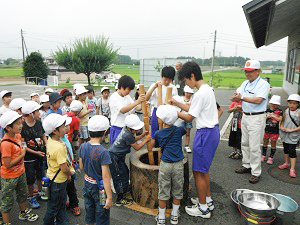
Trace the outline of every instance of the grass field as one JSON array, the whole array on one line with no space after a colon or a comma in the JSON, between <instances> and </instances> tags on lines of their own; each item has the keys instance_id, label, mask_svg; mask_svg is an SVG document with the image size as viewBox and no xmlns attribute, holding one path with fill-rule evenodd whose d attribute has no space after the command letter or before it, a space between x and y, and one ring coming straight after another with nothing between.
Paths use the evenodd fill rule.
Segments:
<instances>
[{"instance_id":1,"label":"grass field","mask_svg":"<svg viewBox=\"0 0 300 225\"><path fill-rule=\"evenodd\" d=\"M224 71L216 72L216 75L220 75L223 80L220 81L220 88L223 87L228 87L233 89L239 87L242 83L242 82L246 80L246 78L244 72L240 70L226 70L228 71ZM282 87L283 81L283 74L261 74L262 79L267 77L270 78L270 85L276 87ZM204 81L208 83L210 82L210 74L204 74Z\"/></svg>"},{"instance_id":2,"label":"grass field","mask_svg":"<svg viewBox=\"0 0 300 225\"><path fill-rule=\"evenodd\" d=\"M23 69L21 68L0 68L0 77L6 77L19 76L17 77L21 76L21 75L23 71Z\"/></svg>"},{"instance_id":3,"label":"grass field","mask_svg":"<svg viewBox=\"0 0 300 225\"><path fill-rule=\"evenodd\" d=\"M242 70L239 69L235 70L229 70L216 72L216 76L220 76L221 80L218 88L224 88L222 87L234 89L240 86L242 82L246 79L244 74ZM140 78L140 73L139 66L125 65L115 65L112 69L113 72L118 73L122 75L128 75L132 77L137 83ZM261 78L269 77L271 86L278 87L282 87L283 81L283 74L261 74ZM22 72L22 68L0 68L0 77L4 77L21 76ZM205 82L210 83L210 74L203 74ZM73 85L71 84L64 84L64 87L68 87ZM203 71L211 69L207 67L208 68L203 68Z\"/></svg>"}]
</instances>

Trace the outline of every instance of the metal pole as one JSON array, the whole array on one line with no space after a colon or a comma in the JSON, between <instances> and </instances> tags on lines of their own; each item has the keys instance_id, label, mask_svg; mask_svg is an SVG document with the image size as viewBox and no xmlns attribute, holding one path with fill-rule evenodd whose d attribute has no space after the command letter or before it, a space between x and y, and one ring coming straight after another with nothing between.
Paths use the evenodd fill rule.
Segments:
<instances>
[{"instance_id":1,"label":"metal pole","mask_svg":"<svg viewBox=\"0 0 300 225\"><path fill-rule=\"evenodd\" d=\"M23 64L24 66L25 58L24 47L24 43L23 32L21 28L21 33L22 47L23 60ZM27 80L25 74L24 76L25 80L25 84L27 84Z\"/></svg>"},{"instance_id":2,"label":"metal pole","mask_svg":"<svg viewBox=\"0 0 300 225\"><path fill-rule=\"evenodd\" d=\"M214 69L214 64L215 52L216 40L216 36L217 32L215 29L214 42L213 55L212 59L211 72L210 82L210 86L212 86L213 75Z\"/></svg>"}]
</instances>

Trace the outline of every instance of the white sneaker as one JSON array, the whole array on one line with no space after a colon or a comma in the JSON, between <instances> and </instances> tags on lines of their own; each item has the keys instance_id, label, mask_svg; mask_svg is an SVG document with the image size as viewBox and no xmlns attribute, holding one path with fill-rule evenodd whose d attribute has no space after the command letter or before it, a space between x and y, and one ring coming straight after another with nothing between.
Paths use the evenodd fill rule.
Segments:
<instances>
[{"instance_id":1,"label":"white sneaker","mask_svg":"<svg viewBox=\"0 0 300 225\"><path fill-rule=\"evenodd\" d=\"M197 217L201 217L207 219L208 219L212 216L211 215L209 208L208 207L206 211L202 210L199 206L198 208L198 205L195 205L191 206L186 206L185 209L186 213L191 216Z\"/></svg>"},{"instance_id":2,"label":"white sneaker","mask_svg":"<svg viewBox=\"0 0 300 225\"><path fill-rule=\"evenodd\" d=\"M209 208L210 211L213 211L214 209L214 201L213 200L207 203L207 204ZM193 197L192 199L191 197L191 203L192 201L193 205L198 205L199 201L197 197Z\"/></svg>"},{"instance_id":3,"label":"white sneaker","mask_svg":"<svg viewBox=\"0 0 300 225\"><path fill-rule=\"evenodd\" d=\"M157 223L157 225L165 225L165 219L159 219L158 214L155 218L155 219Z\"/></svg>"},{"instance_id":4,"label":"white sneaker","mask_svg":"<svg viewBox=\"0 0 300 225\"><path fill-rule=\"evenodd\" d=\"M179 210L177 216L171 215L170 223L175 225L178 224L179 217L180 215L179 214Z\"/></svg>"},{"instance_id":5,"label":"white sneaker","mask_svg":"<svg viewBox=\"0 0 300 225\"><path fill-rule=\"evenodd\" d=\"M192 151L188 145L187 147L186 145L185 150L187 153L191 153Z\"/></svg>"}]
</instances>

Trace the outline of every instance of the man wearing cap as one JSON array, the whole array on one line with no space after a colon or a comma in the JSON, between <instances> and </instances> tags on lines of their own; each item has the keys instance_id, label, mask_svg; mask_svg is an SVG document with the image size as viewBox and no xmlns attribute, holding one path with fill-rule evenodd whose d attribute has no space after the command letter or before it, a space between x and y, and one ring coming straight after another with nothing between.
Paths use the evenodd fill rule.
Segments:
<instances>
[{"instance_id":1,"label":"man wearing cap","mask_svg":"<svg viewBox=\"0 0 300 225\"><path fill-rule=\"evenodd\" d=\"M265 112L267 108L267 101L270 88L269 83L264 80L260 78L261 69L259 61L255 60L248 60L245 65L244 71L247 79L248 80L244 81L240 87L240 92L235 94L231 97L231 101L236 102L242 101L242 109L244 114L242 118L242 155L243 153L242 165L240 168L235 170L235 172L241 174L246 173L250 173L252 174L249 180L250 183L254 184L258 182L260 178L261 172L261 156L260 145L262 141L263 136L266 122Z\"/></svg>"}]
</instances>

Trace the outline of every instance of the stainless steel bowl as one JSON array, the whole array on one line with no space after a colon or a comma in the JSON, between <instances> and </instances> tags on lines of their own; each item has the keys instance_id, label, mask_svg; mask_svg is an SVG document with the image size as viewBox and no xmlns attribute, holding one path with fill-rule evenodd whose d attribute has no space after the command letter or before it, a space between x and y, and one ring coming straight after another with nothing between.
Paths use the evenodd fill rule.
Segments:
<instances>
[{"instance_id":1,"label":"stainless steel bowl","mask_svg":"<svg viewBox=\"0 0 300 225\"><path fill-rule=\"evenodd\" d=\"M230 196L232 200L235 204L238 204L238 196L243 193L246 192L253 192L252 190L248 189L236 189L232 191L230 195Z\"/></svg>"},{"instance_id":2,"label":"stainless steel bowl","mask_svg":"<svg viewBox=\"0 0 300 225\"><path fill-rule=\"evenodd\" d=\"M244 192L238 196L238 201L240 206L242 210L246 212L250 215L253 215L253 217L264 218L270 218L275 215L277 210L280 205L280 201L275 197L272 195L266 193L260 192Z\"/></svg>"}]
</instances>

